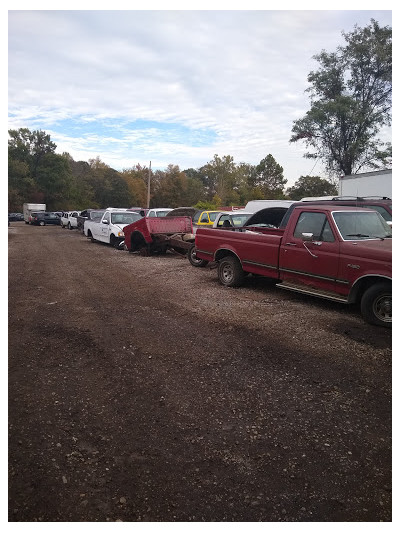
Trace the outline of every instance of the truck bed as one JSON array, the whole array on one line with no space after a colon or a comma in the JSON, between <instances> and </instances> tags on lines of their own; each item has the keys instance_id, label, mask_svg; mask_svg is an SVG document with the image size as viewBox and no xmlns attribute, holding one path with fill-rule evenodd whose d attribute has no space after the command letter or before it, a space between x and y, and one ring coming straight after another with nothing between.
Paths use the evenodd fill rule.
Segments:
<instances>
[{"instance_id":1,"label":"truck bed","mask_svg":"<svg viewBox=\"0 0 400 533\"><path fill-rule=\"evenodd\" d=\"M229 231L217 229L199 228L196 234L196 254L198 258L210 261L219 260L219 255L227 251L233 252L240 259L244 270L257 274L261 274L271 277L276 277L278 271L280 246L283 234L283 230L262 228L262 231Z\"/></svg>"},{"instance_id":2,"label":"truck bed","mask_svg":"<svg viewBox=\"0 0 400 533\"><path fill-rule=\"evenodd\" d=\"M143 236L146 242L150 243L153 239L152 235L172 235L178 233L192 233L192 222L190 217L143 217L143 218L129 225L124 228L125 240L134 232L140 232Z\"/></svg>"}]
</instances>

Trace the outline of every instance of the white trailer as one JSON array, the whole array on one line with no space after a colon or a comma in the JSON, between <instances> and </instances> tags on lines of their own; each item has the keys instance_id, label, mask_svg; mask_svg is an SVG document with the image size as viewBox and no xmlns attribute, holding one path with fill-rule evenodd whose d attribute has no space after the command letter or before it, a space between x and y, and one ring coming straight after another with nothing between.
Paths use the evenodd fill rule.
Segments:
<instances>
[{"instance_id":1,"label":"white trailer","mask_svg":"<svg viewBox=\"0 0 400 533\"><path fill-rule=\"evenodd\" d=\"M41 212L46 211L46 204L32 203L24 203L23 206L23 210L24 220L26 224L29 224L30 220L30 216L32 212Z\"/></svg>"},{"instance_id":2,"label":"white trailer","mask_svg":"<svg viewBox=\"0 0 400 533\"><path fill-rule=\"evenodd\" d=\"M387 170L383 170L343 176L339 179L339 192L338 196L342 197L346 196L361 197L372 197L370 196L392 198L392 169Z\"/></svg>"}]
</instances>

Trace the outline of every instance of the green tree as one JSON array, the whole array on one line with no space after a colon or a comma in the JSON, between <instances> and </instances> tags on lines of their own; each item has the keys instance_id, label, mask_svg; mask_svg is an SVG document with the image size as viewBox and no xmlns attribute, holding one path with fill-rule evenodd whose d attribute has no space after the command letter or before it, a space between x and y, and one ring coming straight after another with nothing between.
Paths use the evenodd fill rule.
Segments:
<instances>
[{"instance_id":1,"label":"green tree","mask_svg":"<svg viewBox=\"0 0 400 533\"><path fill-rule=\"evenodd\" d=\"M300 200L304 197L309 197L330 196L337 195L337 187L327 180L316 176L310 176L301 176L292 187L289 187L286 191L287 196L291 199L296 200Z\"/></svg>"},{"instance_id":2,"label":"green tree","mask_svg":"<svg viewBox=\"0 0 400 533\"><path fill-rule=\"evenodd\" d=\"M38 168L43 157L47 154L56 152L56 144L50 140L50 136L41 130L37 130L32 132L26 128L21 128L18 130L9 130L9 156L13 159L25 162L29 165L31 176L36 179L37 168Z\"/></svg>"},{"instance_id":3,"label":"green tree","mask_svg":"<svg viewBox=\"0 0 400 533\"><path fill-rule=\"evenodd\" d=\"M376 21L371 18L370 25L364 28L355 27L353 32L347 34L342 33L347 44L338 47L336 53L329 53L324 50L314 57L321 67L308 75L308 82L312 85L306 90L310 95L311 107L304 117L294 121L290 142L303 141L310 151L303 156L321 160L330 176L356 173L361 170L383 168L391 165L391 145L380 141L377 137L381 127L391 125L392 67L392 30L388 27L380 27Z\"/></svg>"},{"instance_id":4,"label":"green tree","mask_svg":"<svg viewBox=\"0 0 400 533\"><path fill-rule=\"evenodd\" d=\"M39 190L43 192L44 196L44 202L49 210L56 210L65 208L65 204L70 197L72 181L72 176L68 162L66 158L60 155L49 152L40 157L36 172L35 181Z\"/></svg>"},{"instance_id":5,"label":"green tree","mask_svg":"<svg viewBox=\"0 0 400 533\"><path fill-rule=\"evenodd\" d=\"M189 184L187 176L184 172L180 171L179 166L170 164L165 171L156 171L154 174L154 191L151 200L151 207L171 207L173 208L187 205L188 200Z\"/></svg>"},{"instance_id":6,"label":"green tree","mask_svg":"<svg viewBox=\"0 0 400 533\"><path fill-rule=\"evenodd\" d=\"M284 198L284 187L287 182L283 175L283 167L279 165L271 154L268 154L256 167L253 179L253 183L256 189L258 188L266 199L279 199Z\"/></svg>"},{"instance_id":7,"label":"green tree","mask_svg":"<svg viewBox=\"0 0 400 533\"><path fill-rule=\"evenodd\" d=\"M208 200L212 200L213 196L216 194L221 198L223 205L228 205L231 200L232 192L235 188L236 184L236 166L233 157L229 155L220 157L215 153L213 160L210 161L200 169L202 176L204 176L205 187Z\"/></svg>"}]
</instances>

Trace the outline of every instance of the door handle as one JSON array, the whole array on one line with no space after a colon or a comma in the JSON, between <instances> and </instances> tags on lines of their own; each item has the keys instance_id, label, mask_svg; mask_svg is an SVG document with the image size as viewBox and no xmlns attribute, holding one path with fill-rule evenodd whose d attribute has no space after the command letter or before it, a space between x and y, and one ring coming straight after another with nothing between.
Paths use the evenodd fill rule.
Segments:
<instances>
[{"instance_id":1,"label":"door handle","mask_svg":"<svg viewBox=\"0 0 400 533\"><path fill-rule=\"evenodd\" d=\"M289 243L285 243L285 246L297 246L297 244L295 243L287 242Z\"/></svg>"}]
</instances>

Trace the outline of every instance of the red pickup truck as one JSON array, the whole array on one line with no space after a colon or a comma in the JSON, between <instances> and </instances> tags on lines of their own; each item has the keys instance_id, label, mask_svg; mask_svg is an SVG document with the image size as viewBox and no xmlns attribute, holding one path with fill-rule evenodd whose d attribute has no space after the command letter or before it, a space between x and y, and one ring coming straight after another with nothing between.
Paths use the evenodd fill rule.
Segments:
<instances>
[{"instance_id":1,"label":"red pickup truck","mask_svg":"<svg viewBox=\"0 0 400 533\"><path fill-rule=\"evenodd\" d=\"M280 287L345 303L360 303L362 317L370 323L391 328L392 316L392 249L391 229L378 212L369 209L339 206L305 205L294 207L284 228L273 229L254 227L244 228L240 231L199 228L196 234L195 243L197 259L209 262L217 262L219 280L223 285L232 287L241 285L247 273L265 276L276 280Z\"/></svg>"}]
</instances>

